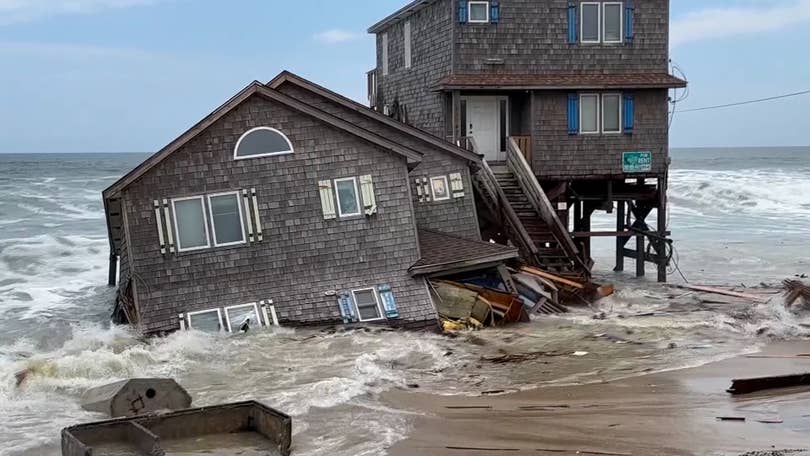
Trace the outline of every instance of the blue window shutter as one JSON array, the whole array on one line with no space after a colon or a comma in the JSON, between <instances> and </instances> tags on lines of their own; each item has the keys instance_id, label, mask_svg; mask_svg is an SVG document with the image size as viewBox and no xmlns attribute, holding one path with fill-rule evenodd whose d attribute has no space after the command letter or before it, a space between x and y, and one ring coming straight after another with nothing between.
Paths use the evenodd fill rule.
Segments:
<instances>
[{"instance_id":1,"label":"blue window shutter","mask_svg":"<svg viewBox=\"0 0 810 456\"><path fill-rule=\"evenodd\" d=\"M386 284L382 284L377 287L384 311L387 319L392 319L399 318L399 314L393 294L392 290L390 285Z\"/></svg>"},{"instance_id":2,"label":"blue window shutter","mask_svg":"<svg viewBox=\"0 0 810 456\"><path fill-rule=\"evenodd\" d=\"M466 24L468 20L468 0L460 0L458 7L458 22L461 24Z\"/></svg>"},{"instance_id":3,"label":"blue window shutter","mask_svg":"<svg viewBox=\"0 0 810 456\"><path fill-rule=\"evenodd\" d=\"M632 1L627 1L625 9L625 22L624 26L625 34L625 42L630 43L634 40L634 13L635 9Z\"/></svg>"},{"instance_id":4,"label":"blue window shutter","mask_svg":"<svg viewBox=\"0 0 810 456\"><path fill-rule=\"evenodd\" d=\"M498 24L500 20L500 4L498 0L493 0L490 4L490 22L493 24Z\"/></svg>"},{"instance_id":5,"label":"blue window shutter","mask_svg":"<svg viewBox=\"0 0 810 456\"><path fill-rule=\"evenodd\" d=\"M623 130L625 134L632 134L634 129L634 98L632 94L624 94L623 98L624 102L624 109Z\"/></svg>"},{"instance_id":6,"label":"blue window shutter","mask_svg":"<svg viewBox=\"0 0 810 456\"><path fill-rule=\"evenodd\" d=\"M569 135L577 135L579 131L579 99L577 93L572 93L568 95L568 131Z\"/></svg>"},{"instance_id":7,"label":"blue window shutter","mask_svg":"<svg viewBox=\"0 0 810 456\"><path fill-rule=\"evenodd\" d=\"M568 40L570 44L576 44L578 40L577 19L577 5L574 3L569 3L568 10Z\"/></svg>"},{"instance_id":8,"label":"blue window shutter","mask_svg":"<svg viewBox=\"0 0 810 456\"><path fill-rule=\"evenodd\" d=\"M351 323L357 321L355 314L354 304L351 295L348 293L340 293L338 296L338 301L342 319L344 323Z\"/></svg>"}]
</instances>

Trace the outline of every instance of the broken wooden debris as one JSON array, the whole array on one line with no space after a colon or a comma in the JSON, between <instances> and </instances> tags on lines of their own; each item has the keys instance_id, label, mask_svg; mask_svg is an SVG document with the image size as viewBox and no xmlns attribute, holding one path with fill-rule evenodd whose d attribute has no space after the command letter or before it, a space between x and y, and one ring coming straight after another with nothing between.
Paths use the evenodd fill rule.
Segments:
<instances>
[{"instance_id":1,"label":"broken wooden debris","mask_svg":"<svg viewBox=\"0 0 810 456\"><path fill-rule=\"evenodd\" d=\"M735 297L750 300L759 303L768 303L771 298L758 295L737 292L720 288L697 285L683 284L678 285L672 285L676 287L700 292Z\"/></svg>"},{"instance_id":2,"label":"broken wooden debris","mask_svg":"<svg viewBox=\"0 0 810 456\"><path fill-rule=\"evenodd\" d=\"M442 328L449 331L468 329L479 329L486 326L497 326L511 323L528 321L529 319L519 295L470 284L441 280L431 281L431 285L434 295L434 304L442 320Z\"/></svg>"},{"instance_id":3,"label":"broken wooden debris","mask_svg":"<svg viewBox=\"0 0 810 456\"><path fill-rule=\"evenodd\" d=\"M810 374L796 374L789 375L742 379L733 379L731 387L726 391L733 395L746 394L759 391L771 389L786 388L798 386L810 386Z\"/></svg>"},{"instance_id":4,"label":"broken wooden debris","mask_svg":"<svg viewBox=\"0 0 810 456\"><path fill-rule=\"evenodd\" d=\"M481 357L481 360L497 364L518 363L535 360L544 357L558 357L571 355L571 352L556 352L536 351L538 352L517 353L505 354L497 356L487 357Z\"/></svg>"},{"instance_id":5,"label":"broken wooden debris","mask_svg":"<svg viewBox=\"0 0 810 456\"><path fill-rule=\"evenodd\" d=\"M719 416L715 418L720 421L735 421L742 422L746 421L746 417L728 416Z\"/></svg>"},{"instance_id":6,"label":"broken wooden debris","mask_svg":"<svg viewBox=\"0 0 810 456\"><path fill-rule=\"evenodd\" d=\"M801 298L805 307L810 309L810 286L806 285L802 282L798 280L789 280L784 280L783 285L785 297L785 305L788 307L792 307L795 302Z\"/></svg>"},{"instance_id":7,"label":"broken wooden debris","mask_svg":"<svg viewBox=\"0 0 810 456\"><path fill-rule=\"evenodd\" d=\"M585 285L583 284L542 270L528 266L523 266L520 270L552 281L566 286L581 290L585 290Z\"/></svg>"}]
</instances>

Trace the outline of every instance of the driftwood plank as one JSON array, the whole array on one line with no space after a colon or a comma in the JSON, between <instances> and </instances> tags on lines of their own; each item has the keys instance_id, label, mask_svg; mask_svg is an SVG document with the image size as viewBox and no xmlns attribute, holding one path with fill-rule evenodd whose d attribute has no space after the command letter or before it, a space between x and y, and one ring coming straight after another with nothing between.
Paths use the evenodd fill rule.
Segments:
<instances>
[{"instance_id":1,"label":"driftwood plank","mask_svg":"<svg viewBox=\"0 0 810 456\"><path fill-rule=\"evenodd\" d=\"M742 293L716 288L697 285L673 285L679 288L687 289L707 293L718 294L720 295L736 297L749 300L760 303L769 303L770 298L752 294Z\"/></svg>"}]
</instances>

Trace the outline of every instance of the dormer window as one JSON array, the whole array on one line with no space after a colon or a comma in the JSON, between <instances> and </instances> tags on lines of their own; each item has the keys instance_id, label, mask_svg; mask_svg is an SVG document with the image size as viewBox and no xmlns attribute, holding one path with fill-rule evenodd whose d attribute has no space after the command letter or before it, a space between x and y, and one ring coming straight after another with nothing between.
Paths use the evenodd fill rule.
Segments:
<instances>
[{"instance_id":1,"label":"dormer window","mask_svg":"<svg viewBox=\"0 0 810 456\"><path fill-rule=\"evenodd\" d=\"M470 23L490 23L489 11L490 13L490 5L488 1L468 1L468 10L469 14L468 21Z\"/></svg>"},{"instance_id":2,"label":"dormer window","mask_svg":"<svg viewBox=\"0 0 810 456\"><path fill-rule=\"evenodd\" d=\"M277 155L290 154L294 152L292 144L288 138L282 133L275 129L267 127L258 127L250 130L243 134L238 140L234 150L234 159L238 160L243 159L256 158Z\"/></svg>"}]
</instances>

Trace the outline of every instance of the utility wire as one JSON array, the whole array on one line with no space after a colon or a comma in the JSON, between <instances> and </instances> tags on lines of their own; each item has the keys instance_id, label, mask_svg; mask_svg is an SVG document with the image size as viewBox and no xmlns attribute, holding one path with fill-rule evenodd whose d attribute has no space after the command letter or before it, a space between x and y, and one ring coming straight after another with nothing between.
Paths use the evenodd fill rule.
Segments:
<instances>
[{"instance_id":1,"label":"utility wire","mask_svg":"<svg viewBox=\"0 0 810 456\"><path fill-rule=\"evenodd\" d=\"M721 105L712 106L697 108L687 109L678 111L679 113L683 113L701 111L709 110L732 107L775 100L781 99L803 95L810 94L810 90L803 91L776 96L759 99L740 102Z\"/></svg>"}]
</instances>

